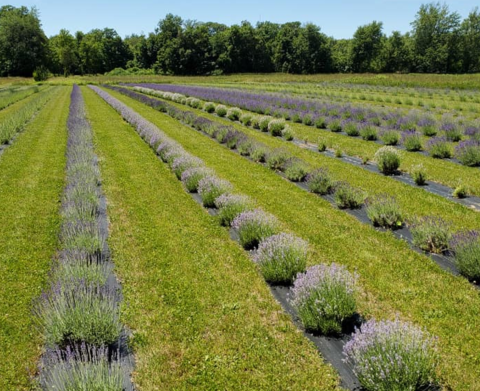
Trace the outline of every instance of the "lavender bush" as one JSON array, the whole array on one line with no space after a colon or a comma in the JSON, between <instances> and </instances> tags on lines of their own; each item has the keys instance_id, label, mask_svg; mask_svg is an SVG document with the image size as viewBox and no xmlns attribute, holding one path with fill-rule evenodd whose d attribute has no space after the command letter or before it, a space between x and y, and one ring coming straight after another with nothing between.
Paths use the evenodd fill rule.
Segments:
<instances>
[{"instance_id":1,"label":"lavender bush","mask_svg":"<svg viewBox=\"0 0 480 391\"><path fill-rule=\"evenodd\" d=\"M257 252L254 258L255 263L259 266L260 270L266 281L275 284L290 284L298 273L303 272L306 268L308 245L305 241L290 234L281 233L276 235L271 236L260 242Z\"/></svg>"},{"instance_id":2,"label":"lavender bush","mask_svg":"<svg viewBox=\"0 0 480 391\"><path fill-rule=\"evenodd\" d=\"M183 172L181 176L181 180L185 186L186 189L190 192L197 192L200 180L208 176L213 176L213 171L208 169L204 167L193 167L187 169Z\"/></svg>"},{"instance_id":3,"label":"lavender bush","mask_svg":"<svg viewBox=\"0 0 480 391\"><path fill-rule=\"evenodd\" d=\"M379 169L383 174L388 175L392 175L396 173L400 165L400 152L393 147L389 146L384 146L378 150L375 154L375 159L377 163Z\"/></svg>"},{"instance_id":4,"label":"lavender bush","mask_svg":"<svg viewBox=\"0 0 480 391\"><path fill-rule=\"evenodd\" d=\"M285 164L284 172L287 179L294 182L300 182L304 180L310 170L310 168L304 161L297 158L290 158Z\"/></svg>"},{"instance_id":5,"label":"lavender bush","mask_svg":"<svg viewBox=\"0 0 480 391\"><path fill-rule=\"evenodd\" d=\"M370 320L356 330L351 339L344 347L343 351L347 362L353 365L354 371L365 390L370 391L398 391L426 389L436 380L435 370L438 359L434 339L424 331L413 325L398 320L392 321L382 321Z\"/></svg>"},{"instance_id":6,"label":"lavender bush","mask_svg":"<svg viewBox=\"0 0 480 391\"><path fill-rule=\"evenodd\" d=\"M276 170L283 171L285 166L285 164L291 157L290 153L284 149L280 148L274 150L269 153L268 154L266 158L266 163L268 167L272 170Z\"/></svg>"},{"instance_id":7,"label":"lavender bush","mask_svg":"<svg viewBox=\"0 0 480 391\"><path fill-rule=\"evenodd\" d=\"M426 184L427 180L427 174L425 169L423 165L417 165L413 167L412 166L411 174L414 181L418 186L423 186Z\"/></svg>"},{"instance_id":8,"label":"lavender bush","mask_svg":"<svg viewBox=\"0 0 480 391\"><path fill-rule=\"evenodd\" d=\"M284 120L278 119L272 119L268 124L268 130L271 134L273 136L282 136L282 133L286 125Z\"/></svg>"},{"instance_id":9,"label":"lavender bush","mask_svg":"<svg viewBox=\"0 0 480 391\"><path fill-rule=\"evenodd\" d=\"M198 192L202 199L203 205L206 207L215 207L215 199L221 195L228 193L232 191L233 187L228 181L220 179L216 177L211 175L212 176L207 176L201 179L198 184Z\"/></svg>"},{"instance_id":10,"label":"lavender bush","mask_svg":"<svg viewBox=\"0 0 480 391\"><path fill-rule=\"evenodd\" d=\"M352 317L356 310L356 303L355 296L357 276L348 272L344 266L333 263L330 265L316 265L311 267L304 273L300 273L295 280L292 290L292 298L291 303L296 309L303 324L306 329L326 334L341 333L343 322Z\"/></svg>"},{"instance_id":11,"label":"lavender bush","mask_svg":"<svg viewBox=\"0 0 480 391\"><path fill-rule=\"evenodd\" d=\"M445 137L434 137L428 141L427 146L427 150L432 157L441 159L450 158L452 155L452 151L450 145Z\"/></svg>"},{"instance_id":12,"label":"lavender bush","mask_svg":"<svg viewBox=\"0 0 480 391\"><path fill-rule=\"evenodd\" d=\"M214 113L216 108L216 104L212 102L205 102L203 106L203 110L207 112L208 113Z\"/></svg>"},{"instance_id":13,"label":"lavender bush","mask_svg":"<svg viewBox=\"0 0 480 391\"><path fill-rule=\"evenodd\" d=\"M262 132L266 132L268 131L269 123L273 120L272 117L268 116L262 116L264 117L260 117L258 121L259 127L259 128Z\"/></svg>"},{"instance_id":14,"label":"lavender bush","mask_svg":"<svg viewBox=\"0 0 480 391\"><path fill-rule=\"evenodd\" d=\"M194 156L188 155L190 154L186 154L175 158L172 163L172 171L174 172L178 179L182 179L182 174L188 169L196 167L202 167L204 164L202 160Z\"/></svg>"},{"instance_id":15,"label":"lavender bush","mask_svg":"<svg viewBox=\"0 0 480 391\"><path fill-rule=\"evenodd\" d=\"M261 241L277 233L279 224L275 217L259 209L254 209L256 210L243 212L234 219L232 223L233 228L238 231L241 245L246 249L251 249L256 248Z\"/></svg>"},{"instance_id":16,"label":"lavender bush","mask_svg":"<svg viewBox=\"0 0 480 391\"><path fill-rule=\"evenodd\" d=\"M232 121L237 121L239 120L242 113L241 109L240 109L236 107L232 107L227 110L226 117Z\"/></svg>"},{"instance_id":17,"label":"lavender bush","mask_svg":"<svg viewBox=\"0 0 480 391\"><path fill-rule=\"evenodd\" d=\"M456 265L460 273L472 281L480 282L480 232L472 230L470 231L465 231L454 234L451 239L450 246L454 254Z\"/></svg>"},{"instance_id":18,"label":"lavender bush","mask_svg":"<svg viewBox=\"0 0 480 391\"><path fill-rule=\"evenodd\" d=\"M218 105L217 105L215 109L215 113L220 117L224 117L226 116L228 111L226 106L220 104Z\"/></svg>"},{"instance_id":19,"label":"lavender bush","mask_svg":"<svg viewBox=\"0 0 480 391\"><path fill-rule=\"evenodd\" d=\"M384 143L385 145L389 145L393 146L398 144L400 140L400 136L398 132L394 130L386 130L382 132L381 133L380 138Z\"/></svg>"},{"instance_id":20,"label":"lavender bush","mask_svg":"<svg viewBox=\"0 0 480 391\"><path fill-rule=\"evenodd\" d=\"M360 189L353 187L347 182L340 182L335 185L334 194L334 200L336 205L341 209L359 209L363 204L366 197L365 192Z\"/></svg>"},{"instance_id":21,"label":"lavender bush","mask_svg":"<svg viewBox=\"0 0 480 391\"><path fill-rule=\"evenodd\" d=\"M372 126L368 125L364 125L366 126L362 126L359 132L363 140L370 141L374 141L378 139L378 132L376 128Z\"/></svg>"},{"instance_id":22,"label":"lavender bush","mask_svg":"<svg viewBox=\"0 0 480 391\"><path fill-rule=\"evenodd\" d=\"M422 142L420 134L414 131L406 131L402 133L401 141L402 145L406 148L407 151L413 152L422 150Z\"/></svg>"},{"instance_id":23,"label":"lavender bush","mask_svg":"<svg viewBox=\"0 0 480 391\"><path fill-rule=\"evenodd\" d=\"M335 185L335 182L328 170L329 169L323 168L318 168L306 176L306 182L308 189L312 192L316 194L324 195L332 193Z\"/></svg>"},{"instance_id":24,"label":"lavender bush","mask_svg":"<svg viewBox=\"0 0 480 391\"><path fill-rule=\"evenodd\" d=\"M376 196L370 197L366 200L366 210L368 218L372 221L373 225L391 229L402 228L404 220L402 213L398 204L394 197L385 194L381 194Z\"/></svg>"},{"instance_id":25,"label":"lavender bush","mask_svg":"<svg viewBox=\"0 0 480 391\"><path fill-rule=\"evenodd\" d=\"M472 140L467 140L463 141L456 147L455 152L455 156L463 165L472 167L475 166L480 166L480 141L471 139Z\"/></svg>"},{"instance_id":26,"label":"lavender bush","mask_svg":"<svg viewBox=\"0 0 480 391\"><path fill-rule=\"evenodd\" d=\"M48 350L46 354L46 367L42 370L40 381L41 386L44 390L67 391L125 391L124 376L124 371L120 362L120 356L118 352L112 355L106 347L95 347L82 344L74 347L68 346L65 351L58 348Z\"/></svg>"},{"instance_id":27,"label":"lavender bush","mask_svg":"<svg viewBox=\"0 0 480 391\"><path fill-rule=\"evenodd\" d=\"M426 217L418 218L410 225L410 229L412 236L414 245L415 245L425 251L440 254L448 250L451 236L451 225L439 217L428 216Z\"/></svg>"},{"instance_id":28,"label":"lavender bush","mask_svg":"<svg viewBox=\"0 0 480 391\"><path fill-rule=\"evenodd\" d=\"M215 199L215 206L218 210L218 218L221 225L226 226L230 226L235 218L241 213L255 209L252 201L246 196L242 195L227 194L223 194Z\"/></svg>"}]
</instances>

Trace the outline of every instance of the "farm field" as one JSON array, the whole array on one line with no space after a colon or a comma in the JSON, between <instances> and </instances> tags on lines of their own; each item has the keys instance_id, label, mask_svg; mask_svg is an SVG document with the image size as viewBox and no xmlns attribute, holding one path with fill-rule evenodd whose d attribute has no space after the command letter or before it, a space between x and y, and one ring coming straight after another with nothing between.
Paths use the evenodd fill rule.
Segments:
<instances>
[{"instance_id":1,"label":"farm field","mask_svg":"<svg viewBox=\"0 0 480 391\"><path fill-rule=\"evenodd\" d=\"M255 390L307 390L376 389L372 384L386 384L383 389L480 390L480 98L478 76L417 75L325 75L297 76L276 74L205 77L104 76L57 78L41 85L15 79L0 81L0 238L0 350L7 353L0 364L0 390L82 390L81 385L107 391L210 389Z\"/></svg>"}]
</instances>

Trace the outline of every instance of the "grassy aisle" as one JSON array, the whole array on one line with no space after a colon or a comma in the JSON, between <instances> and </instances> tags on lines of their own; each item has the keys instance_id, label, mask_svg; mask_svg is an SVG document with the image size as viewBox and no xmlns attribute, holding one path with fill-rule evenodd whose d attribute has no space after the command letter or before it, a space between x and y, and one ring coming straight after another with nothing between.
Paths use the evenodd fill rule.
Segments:
<instances>
[{"instance_id":1,"label":"grassy aisle","mask_svg":"<svg viewBox=\"0 0 480 391\"><path fill-rule=\"evenodd\" d=\"M247 255L209 215L184 192L182 186L119 115L91 90L83 87L89 117L95 134L98 154L100 158L104 190L109 203L108 214L111 220L109 244L116 264L116 273L122 281L124 289L124 321L134 329L134 345L137 362L135 381L140 390L228 389L233 390L332 390L336 381L333 371L323 363L315 349L297 330L275 301Z\"/></svg>"},{"instance_id":2,"label":"grassy aisle","mask_svg":"<svg viewBox=\"0 0 480 391\"><path fill-rule=\"evenodd\" d=\"M0 362L0 390L20 390L29 389L30 377L36 370L36 361L41 350L40 336L34 328L32 317L32 300L40 295L41 290L51 266L51 260L56 248L59 219L58 212L60 196L64 182L66 135L66 122L68 114L70 88L61 88L37 116L19 136L14 145L7 149L0 159L0 197L2 209L0 216L0 349L3 358Z\"/></svg>"},{"instance_id":3,"label":"grassy aisle","mask_svg":"<svg viewBox=\"0 0 480 391\"><path fill-rule=\"evenodd\" d=\"M264 167L253 163L235 154L219 144L163 114L121 94L112 93L184 146L187 151L201 158L221 176L231 181L238 192L252 196L263 209L276 215L294 233L308 240L314 249L314 258L320 262L335 261L349 266L351 270L356 269L367 292L361 299L361 313L379 318L392 317L397 313L402 317L425 327L440 339L441 357L441 375L444 383L456 390L470 390L480 388L480 298L477 290L464 279L440 270L431 260L409 249L407 245L388 233L379 232L358 222L355 218L332 208L328 202L298 188Z\"/></svg>"},{"instance_id":4,"label":"grassy aisle","mask_svg":"<svg viewBox=\"0 0 480 391\"><path fill-rule=\"evenodd\" d=\"M42 89L42 90L35 94L33 94L21 100L16 102L1 110L0 111L0 122L4 121L8 116L17 111L21 108L26 105L37 97L41 94L45 92L46 89Z\"/></svg>"}]
</instances>

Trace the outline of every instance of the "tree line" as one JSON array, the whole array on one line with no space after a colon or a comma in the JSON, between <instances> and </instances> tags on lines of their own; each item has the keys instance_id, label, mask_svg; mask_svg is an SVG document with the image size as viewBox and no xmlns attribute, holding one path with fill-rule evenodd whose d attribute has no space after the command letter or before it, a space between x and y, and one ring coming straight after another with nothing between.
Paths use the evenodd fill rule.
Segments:
<instances>
[{"instance_id":1,"label":"tree line","mask_svg":"<svg viewBox=\"0 0 480 391\"><path fill-rule=\"evenodd\" d=\"M181 17L169 14L159 22L154 31L146 35L133 34L122 39L113 28L95 29L87 33L77 32L73 35L67 30L63 30L48 39L42 29L37 8L5 6L0 7L0 76L31 76L35 70L57 74L102 74L113 71L119 73L121 68L131 73L143 72L173 75L204 75L255 72L259 73L278 72L301 74L345 72L414 72L437 73L467 73L480 72L480 11L476 8L463 20L457 12L451 12L446 4L430 3L421 5L409 32L403 34L397 31L387 36L383 31L383 24L377 21L358 27L351 39L335 39L322 33L319 26L309 23L292 22L281 24L261 21L254 26L247 21L231 26L213 22L184 21Z\"/></svg>"}]
</instances>

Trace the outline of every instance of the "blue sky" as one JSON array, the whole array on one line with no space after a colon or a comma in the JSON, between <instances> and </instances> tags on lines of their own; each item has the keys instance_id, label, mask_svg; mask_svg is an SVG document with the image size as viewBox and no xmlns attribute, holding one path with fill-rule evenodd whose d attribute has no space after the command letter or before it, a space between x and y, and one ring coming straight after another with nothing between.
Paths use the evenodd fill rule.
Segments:
<instances>
[{"instance_id":1,"label":"blue sky","mask_svg":"<svg viewBox=\"0 0 480 391\"><path fill-rule=\"evenodd\" d=\"M178 0L123 0L109 1L87 0L76 1L60 0L6 0L4 3L16 6L24 5L29 7L35 6L39 9L43 28L48 36L54 35L63 27L73 32L80 30L86 32L94 28L112 27L123 37L129 34L153 31L159 20L169 13L181 16L184 20L213 21L229 25L239 23L243 20L247 20L254 24L258 21L270 21L280 23L290 21L311 22L320 26L323 32L336 38L350 38L358 26L375 20L384 22L384 33L389 34L396 29L403 33L410 30L410 25L421 4L430 1L404 0L286 0L250 0L238 1L204 0L200 1ZM466 17L473 8L480 3L474 0L457 0L447 2L451 11L458 11L462 17Z\"/></svg>"}]
</instances>

